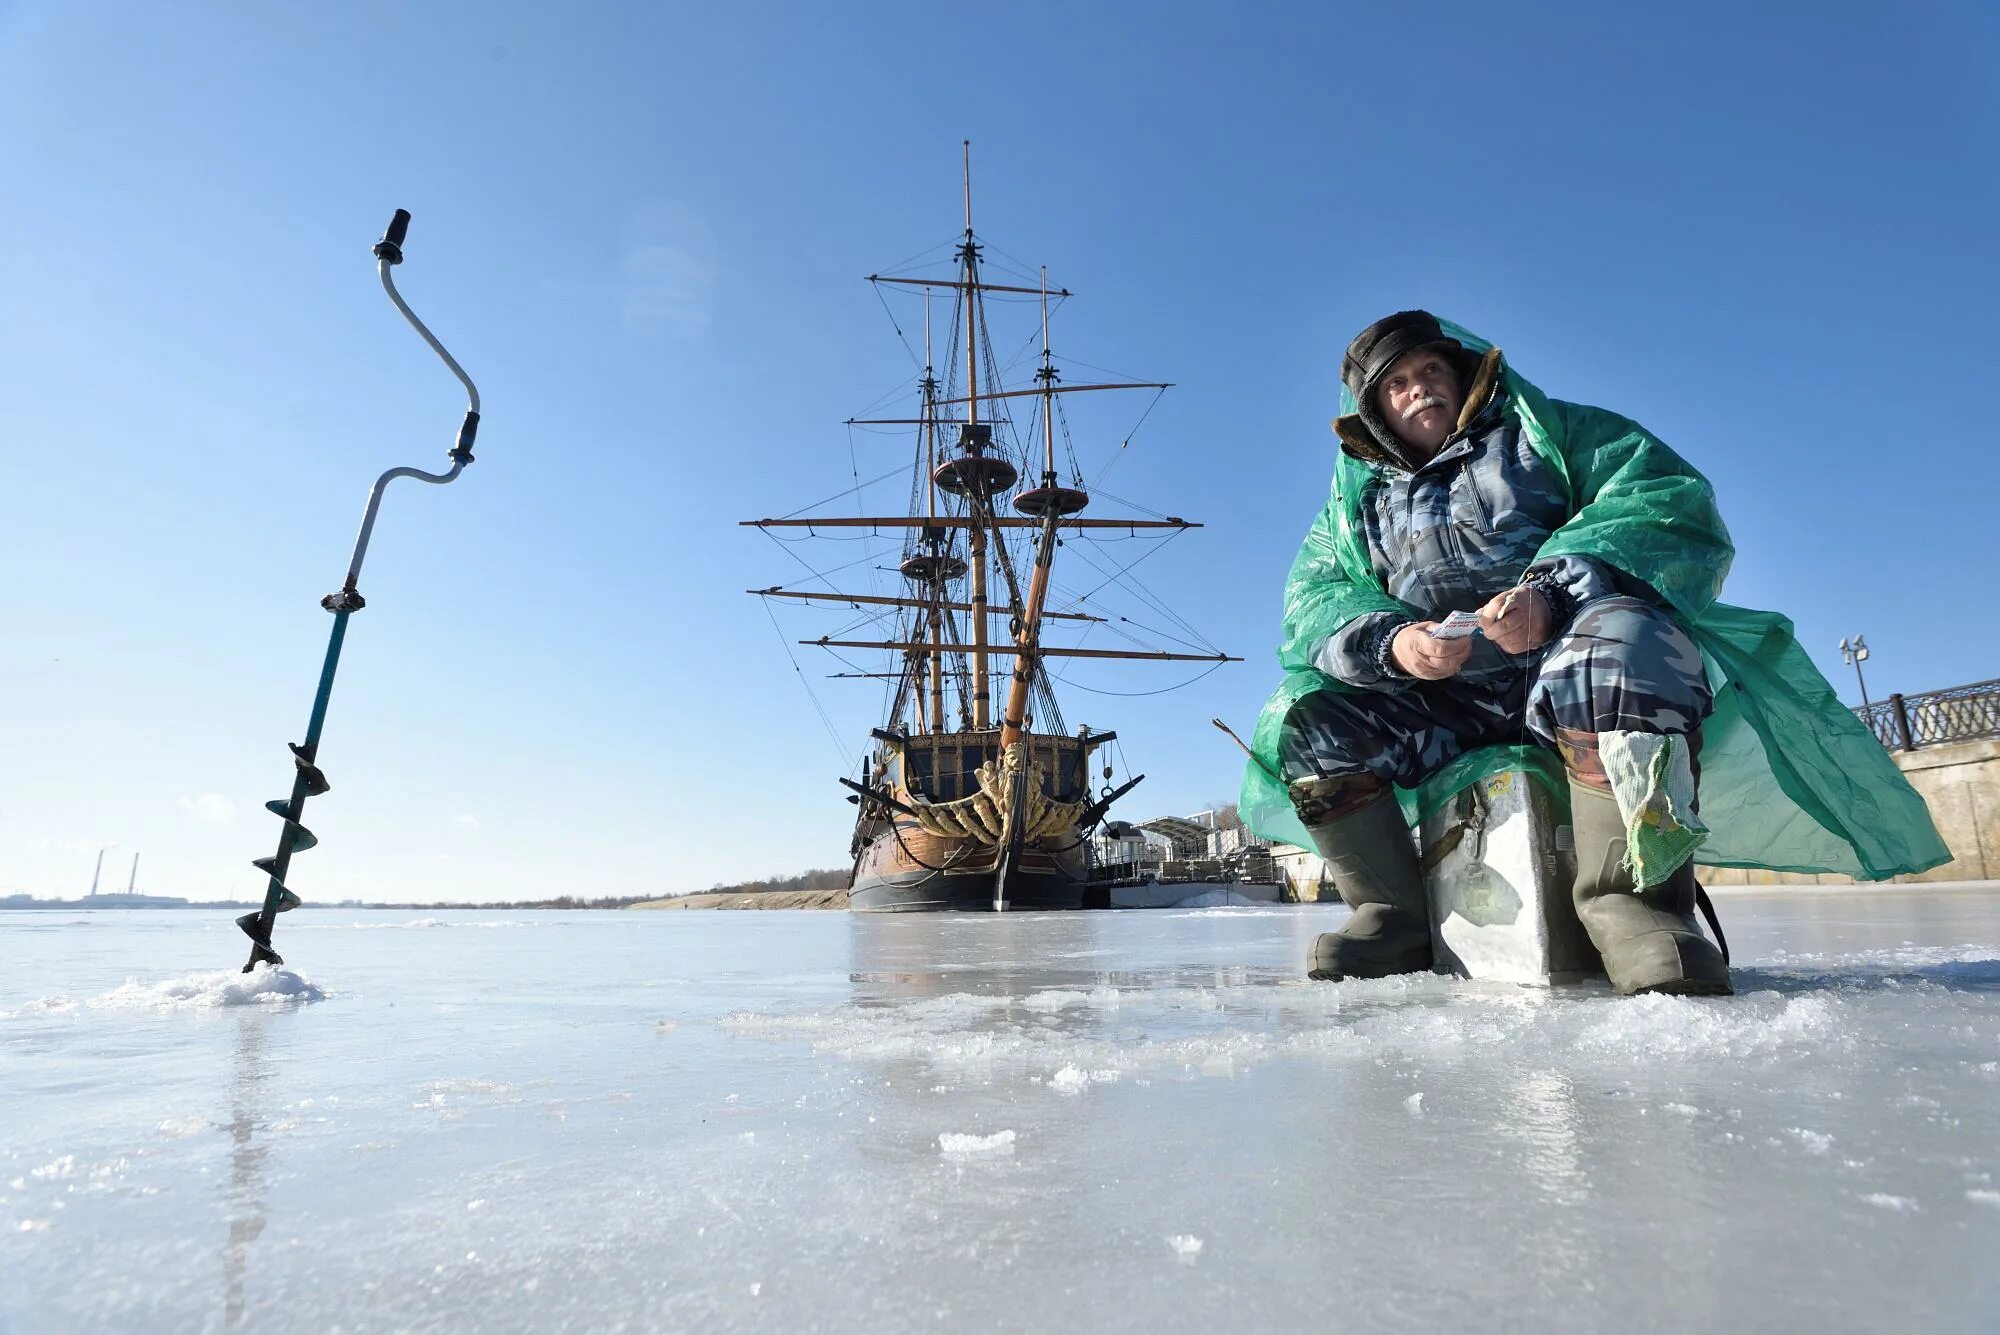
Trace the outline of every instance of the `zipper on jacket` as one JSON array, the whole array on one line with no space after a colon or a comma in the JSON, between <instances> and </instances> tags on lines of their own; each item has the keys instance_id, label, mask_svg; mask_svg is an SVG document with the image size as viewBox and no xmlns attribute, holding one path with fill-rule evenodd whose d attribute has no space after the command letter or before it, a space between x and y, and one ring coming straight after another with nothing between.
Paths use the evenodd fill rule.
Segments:
<instances>
[{"instance_id":1,"label":"zipper on jacket","mask_svg":"<svg viewBox=\"0 0 2000 1335\"><path fill-rule=\"evenodd\" d=\"M1467 457L1460 473L1468 492L1481 534L1490 535L1493 531L1493 521L1474 475L1474 462L1477 457L1476 453Z\"/></svg>"}]
</instances>

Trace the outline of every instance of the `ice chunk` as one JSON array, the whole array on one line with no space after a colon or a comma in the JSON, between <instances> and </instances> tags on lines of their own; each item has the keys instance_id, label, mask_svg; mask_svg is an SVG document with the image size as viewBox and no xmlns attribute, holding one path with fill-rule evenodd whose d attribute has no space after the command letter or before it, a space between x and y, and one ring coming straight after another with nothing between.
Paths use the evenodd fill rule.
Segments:
<instances>
[{"instance_id":1,"label":"ice chunk","mask_svg":"<svg viewBox=\"0 0 2000 1335\"><path fill-rule=\"evenodd\" d=\"M1034 993L1020 999L1019 1003L1023 1009L1034 1012L1054 1012L1073 1006L1086 1005L1090 999L1089 994L1078 990L1052 989Z\"/></svg>"},{"instance_id":2,"label":"ice chunk","mask_svg":"<svg viewBox=\"0 0 2000 1335\"><path fill-rule=\"evenodd\" d=\"M280 1006L325 1000L326 993L301 975L288 969L260 966L248 975L232 969L193 974L163 983L146 984L133 979L90 1002L91 1007L106 1009L194 1010L246 1005Z\"/></svg>"},{"instance_id":3,"label":"ice chunk","mask_svg":"<svg viewBox=\"0 0 2000 1335\"><path fill-rule=\"evenodd\" d=\"M1093 1083L1107 1083L1116 1081L1120 1074L1114 1070L1085 1070L1074 1065L1065 1065L1049 1077L1048 1084L1051 1089L1064 1094L1079 1094Z\"/></svg>"},{"instance_id":4,"label":"ice chunk","mask_svg":"<svg viewBox=\"0 0 2000 1335\"><path fill-rule=\"evenodd\" d=\"M476 1096L495 1104L522 1102L515 1086L502 1082L484 1079L471 1078L433 1081L426 1097L411 1103L413 1109L432 1109L449 1118L463 1117L468 1100Z\"/></svg>"},{"instance_id":5,"label":"ice chunk","mask_svg":"<svg viewBox=\"0 0 2000 1335\"><path fill-rule=\"evenodd\" d=\"M1168 1237L1166 1241L1181 1262L1189 1265L1197 1258L1204 1245L1204 1239L1186 1234L1177 1234Z\"/></svg>"},{"instance_id":6,"label":"ice chunk","mask_svg":"<svg viewBox=\"0 0 2000 1335\"><path fill-rule=\"evenodd\" d=\"M1410 1095L1403 1100L1403 1105L1406 1110L1413 1115L1421 1115L1423 1111L1423 1104L1424 1094L1420 1091Z\"/></svg>"},{"instance_id":7,"label":"ice chunk","mask_svg":"<svg viewBox=\"0 0 2000 1335\"><path fill-rule=\"evenodd\" d=\"M988 1155L1008 1155L1013 1153L1016 1135L1012 1128L984 1136L967 1133L943 1133L938 1138L940 1152L947 1157L964 1157Z\"/></svg>"},{"instance_id":8,"label":"ice chunk","mask_svg":"<svg viewBox=\"0 0 2000 1335\"><path fill-rule=\"evenodd\" d=\"M1913 1198L1884 1193L1868 1193L1861 1198L1864 1202L1879 1208L1901 1213L1913 1213L1920 1209L1918 1202Z\"/></svg>"},{"instance_id":9,"label":"ice chunk","mask_svg":"<svg viewBox=\"0 0 2000 1335\"><path fill-rule=\"evenodd\" d=\"M1833 1142L1832 1135L1817 1132L1801 1127L1787 1128L1787 1133L1797 1138L1808 1152L1817 1155L1823 1155L1828 1152Z\"/></svg>"}]
</instances>

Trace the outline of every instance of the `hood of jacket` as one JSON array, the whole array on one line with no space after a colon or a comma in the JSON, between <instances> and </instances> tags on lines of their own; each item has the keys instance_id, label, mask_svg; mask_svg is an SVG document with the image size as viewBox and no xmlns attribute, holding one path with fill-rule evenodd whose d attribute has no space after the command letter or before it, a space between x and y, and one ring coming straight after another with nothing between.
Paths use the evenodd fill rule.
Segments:
<instances>
[{"instance_id":1,"label":"hood of jacket","mask_svg":"<svg viewBox=\"0 0 2000 1335\"><path fill-rule=\"evenodd\" d=\"M1337 417L1332 425L1344 453L1364 463L1413 472L1426 461L1415 456L1373 408L1372 393L1358 401L1356 411ZM1496 346L1481 354L1466 352L1460 364L1474 367L1467 378L1467 393L1453 432L1446 444L1479 423L1505 397L1503 353Z\"/></svg>"}]
</instances>

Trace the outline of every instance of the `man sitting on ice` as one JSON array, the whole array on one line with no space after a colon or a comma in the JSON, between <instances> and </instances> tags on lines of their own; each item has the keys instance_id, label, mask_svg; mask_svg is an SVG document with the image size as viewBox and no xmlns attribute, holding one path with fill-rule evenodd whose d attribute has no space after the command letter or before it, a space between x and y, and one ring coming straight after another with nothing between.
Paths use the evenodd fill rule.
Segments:
<instances>
[{"instance_id":1,"label":"man sitting on ice","mask_svg":"<svg viewBox=\"0 0 2000 1335\"><path fill-rule=\"evenodd\" d=\"M1607 411L1550 400L1508 368L1500 352L1420 311L1404 311L1370 325L1350 344L1341 372L1354 409L1335 423L1341 450L1332 496L1288 577L1282 663L1290 673L1261 720L1242 806L1252 826L1277 838L1305 836L1324 858L1353 919L1315 942L1309 967L1314 978L1374 977L1432 967L1430 911L1408 820L1487 772L1532 762L1535 749L1559 754L1575 841L1577 912L1619 993L1727 994L1732 988L1724 957L1696 926L1693 851L1707 840L1703 861L1846 871L1870 878L1937 864L1949 857L1915 794L1798 648L1784 619L1714 603L1734 552L1705 479L1643 427Z\"/></svg>"}]
</instances>

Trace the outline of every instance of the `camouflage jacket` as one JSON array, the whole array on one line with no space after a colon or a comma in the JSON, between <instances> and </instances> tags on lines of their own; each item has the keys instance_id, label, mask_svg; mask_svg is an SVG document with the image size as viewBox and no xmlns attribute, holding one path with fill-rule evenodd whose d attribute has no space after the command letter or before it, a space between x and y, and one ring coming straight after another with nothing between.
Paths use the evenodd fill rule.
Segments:
<instances>
[{"instance_id":1,"label":"camouflage jacket","mask_svg":"<svg viewBox=\"0 0 2000 1335\"><path fill-rule=\"evenodd\" d=\"M1589 557L1571 555L1535 562L1535 554L1572 513L1565 479L1534 449L1497 386L1474 386L1488 390L1486 398L1431 459L1409 470L1406 459L1391 457L1352 419L1341 420L1344 451L1383 467L1359 504L1371 570L1390 596L1436 620L1456 610L1475 611L1496 595L1531 577L1549 598L1558 632L1584 603L1619 592L1613 573ZM1410 619L1399 612L1373 612L1353 619L1330 636L1313 655L1314 666L1341 681L1365 689L1393 689L1415 682L1391 661L1388 643ZM1521 670L1539 651L1510 656L1480 636L1460 677L1470 681L1501 680Z\"/></svg>"}]
</instances>

